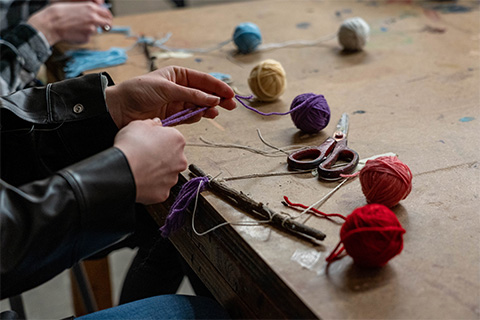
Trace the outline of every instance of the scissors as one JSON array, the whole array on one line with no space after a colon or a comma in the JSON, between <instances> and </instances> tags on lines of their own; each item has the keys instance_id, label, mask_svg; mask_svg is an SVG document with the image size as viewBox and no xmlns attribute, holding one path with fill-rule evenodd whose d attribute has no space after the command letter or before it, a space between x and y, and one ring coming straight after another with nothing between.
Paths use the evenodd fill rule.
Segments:
<instances>
[{"instance_id":1,"label":"scissors","mask_svg":"<svg viewBox=\"0 0 480 320\"><path fill-rule=\"evenodd\" d=\"M349 118L347 113L343 113L337 125L332 137L330 137L319 146L302 149L292 153L288 156L287 161L289 168L294 169L307 170L317 168L319 177L326 180L336 180L341 178L340 174L350 174L355 168L359 161L359 156L357 152L347 147L347 137L349 122ZM345 162L345 164L338 166L333 166L339 161Z\"/></svg>"}]
</instances>

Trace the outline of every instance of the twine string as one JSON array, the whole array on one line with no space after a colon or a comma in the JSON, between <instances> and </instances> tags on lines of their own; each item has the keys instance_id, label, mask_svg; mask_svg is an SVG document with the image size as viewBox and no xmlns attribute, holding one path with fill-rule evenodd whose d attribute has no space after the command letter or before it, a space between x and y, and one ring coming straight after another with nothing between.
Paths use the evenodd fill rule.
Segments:
<instances>
[{"instance_id":1,"label":"twine string","mask_svg":"<svg viewBox=\"0 0 480 320\"><path fill-rule=\"evenodd\" d=\"M289 153L287 151L283 150L282 149L277 147L272 144L268 143L263 137L260 131L261 130L257 128L257 133L260 140L266 145L280 152L282 152L287 155L289 155Z\"/></svg>"},{"instance_id":2,"label":"twine string","mask_svg":"<svg viewBox=\"0 0 480 320\"><path fill-rule=\"evenodd\" d=\"M334 217L338 217L346 221L346 217L340 214L336 213L332 213L328 214L321 211L312 207L313 208L307 209L310 208L305 205L298 203L292 203L287 196L284 196L284 205L294 208L299 208L306 209L299 214L305 214L303 213L309 212L315 215L322 216L327 218Z\"/></svg>"},{"instance_id":3,"label":"twine string","mask_svg":"<svg viewBox=\"0 0 480 320\"><path fill-rule=\"evenodd\" d=\"M283 48L291 46L313 46L321 43L322 42L328 41L334 39L337 35L337 33L332 33L332 34L321 37L315 40L292 40L279 43L273 43L262 45L260 45L257 49L257 51L264 51L272 49Z\"/></svg>"},{"instance_id":4,"label":"twine string","mask_svg":"<svg viewBox=\"0 0 480 320\"><path fill-rule=\"evenodd\" d=\"M203 146L223 148L241 149L268 157L275 157L284 156L285 152L291 152L299 150L309 146L303 145L293 145L281 147L281 148L270 145L276 151L266 151L248 146L241 145L237 144L223 143L219 143L210 141L200 136L199 140L203 142L203 144L191 143L187 143L187 145L192 146ZM262 144L266 142L265 140L262 140ZM261 136L259 129L257 130Z\"/></svg>"}]
</instances>

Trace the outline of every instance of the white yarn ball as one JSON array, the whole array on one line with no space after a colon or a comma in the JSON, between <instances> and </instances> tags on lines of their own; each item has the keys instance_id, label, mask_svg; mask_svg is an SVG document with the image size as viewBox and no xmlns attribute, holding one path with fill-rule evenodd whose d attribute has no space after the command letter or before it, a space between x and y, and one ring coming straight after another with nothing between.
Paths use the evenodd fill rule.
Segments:
<instances>
[{"instance_id":1,"label":"white yarn ball","mask_svg":"<svg viewBox=\"0 0 480 320\"><path fill-rule=\"evenodd\" d=\"M366 43L368 39L370 31L370 27L361 17L357 17L347 19L342 23L338 32L338 40L342 47L347 50L357 51L362 49Z\"/></svg>"}]
</instances>

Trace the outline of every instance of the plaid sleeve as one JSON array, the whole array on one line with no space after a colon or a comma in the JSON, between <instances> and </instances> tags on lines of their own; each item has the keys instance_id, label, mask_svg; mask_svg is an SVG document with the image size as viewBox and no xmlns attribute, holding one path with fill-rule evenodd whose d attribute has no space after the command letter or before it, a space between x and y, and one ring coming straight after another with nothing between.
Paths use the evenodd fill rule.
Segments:
<instances>
[{"instance_id":1,"label":"plaid sleeve","mask_svg":"<svg viewBox=\"0 0 480 320\"><path fill-rule=\"evenodd\" d=\"M51 50L44 38L39 32L26 23L21 23L4 36L0 41L0 95L4 96L12 92L25 88L35 77L42 64L48 59L51 54Z\"/></svg>"},{"instance_id":2,"label":"plaid sleeve","mask_svg":"<svg viewBox=\"0 0 480 320\"><path fill-rule=\"evenodd\" d=\"M43 0L0 0L0 33L2 36L12 30L15 26L24 21L27 21L30 16L47 5L49 1Z\"/></svg>"}]
</instances>

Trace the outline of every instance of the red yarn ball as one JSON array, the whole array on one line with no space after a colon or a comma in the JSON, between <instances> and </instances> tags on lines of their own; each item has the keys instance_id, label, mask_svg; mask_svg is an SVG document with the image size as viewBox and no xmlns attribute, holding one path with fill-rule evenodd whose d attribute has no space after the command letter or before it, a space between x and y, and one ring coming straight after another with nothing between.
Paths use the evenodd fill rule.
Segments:
<instances>
[{"instance_id":1,"label":"red yarn ball","mask_svg":"<svg viewBox=\"0 0 480 320\"><path fill-rule=\"evenodd\" d=\"M359 177L363 193L366 197L367 203L377 203L382 204L390 208L394 206L407 197L412 188L412 174L408 166L403 163L395 156L384 156L372 160L368 160L365 166L360 172Z\"/></svg>"},{"instance_id":2,"label":"red yarn ball","mask_svg":"<svg viewBox=\"0 0 480 320\"><path fill-rule=\"evenodd\" d=\"M384 205L378 204L371 204L355 209L347 218L340 231L340 237L346 252L352 257L356 265L368 267L380 267L386 264L392 258L400 253L403 248L403 235L406 231L402 227L394 213Z\"/></svg>"}]
</instances>

